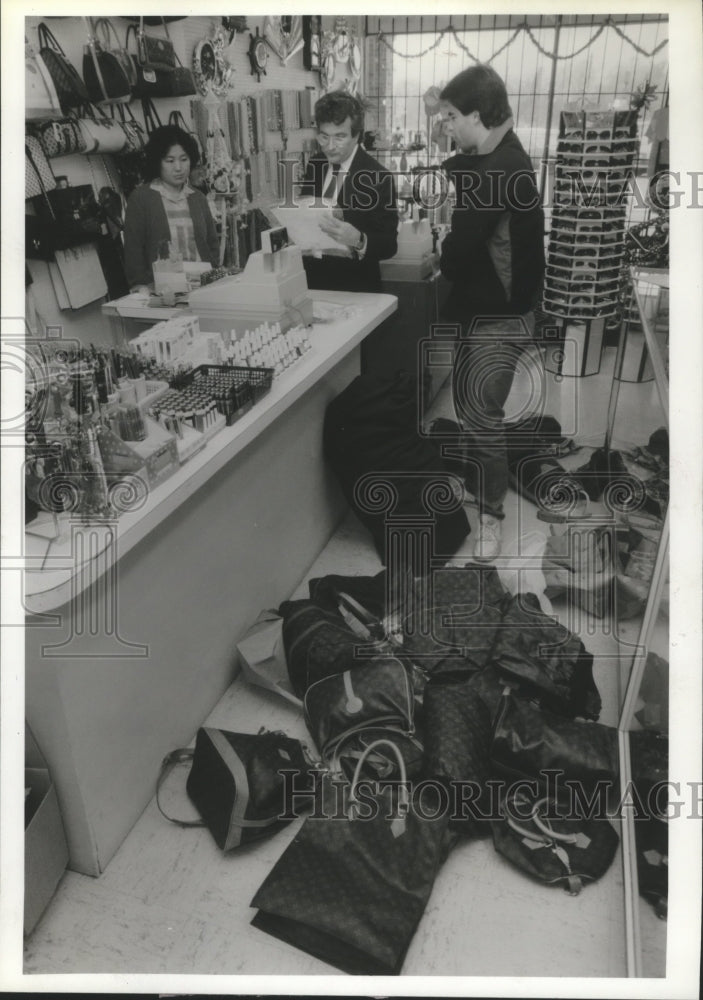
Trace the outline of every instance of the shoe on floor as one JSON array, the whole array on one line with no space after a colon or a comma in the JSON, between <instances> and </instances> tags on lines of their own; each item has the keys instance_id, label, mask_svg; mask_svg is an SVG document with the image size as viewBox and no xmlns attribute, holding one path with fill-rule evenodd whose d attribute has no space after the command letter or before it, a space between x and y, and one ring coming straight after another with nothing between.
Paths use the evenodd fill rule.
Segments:
<instances>
[{"instance_id":1,"label":"shoe on floor","mask_svg":"<svg viewBox=\"0 0 703 1000\"><path fill-rule=\"evenodd\" d=\"M500 555L502 543L502 525L499 519L489 515L481 515L479 520L478 535L474 548L474 560L479 561L491 561Z\"/></svg>"}]
</instances>

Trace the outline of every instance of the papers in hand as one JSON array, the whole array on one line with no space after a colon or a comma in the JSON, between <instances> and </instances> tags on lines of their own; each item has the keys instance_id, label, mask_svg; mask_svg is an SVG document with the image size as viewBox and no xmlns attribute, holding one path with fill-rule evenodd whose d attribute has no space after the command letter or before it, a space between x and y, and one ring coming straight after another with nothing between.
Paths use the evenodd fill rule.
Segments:
<instances>
[{"instance_id":1,"label":"papers in hand","mask_svg":"<svg viewBox=\"0 0 703 1000\"><path fill-rule=\"evenodd\" d=\"M323 219L332 217L333 205L321 203L320 199L299 199L294 207L271 206L269 211L280 225L286 227L290 240L305 251L340 251L348 252L349 248L324 232L320 227L320 223Z\"/></svg>"}]
</instances>

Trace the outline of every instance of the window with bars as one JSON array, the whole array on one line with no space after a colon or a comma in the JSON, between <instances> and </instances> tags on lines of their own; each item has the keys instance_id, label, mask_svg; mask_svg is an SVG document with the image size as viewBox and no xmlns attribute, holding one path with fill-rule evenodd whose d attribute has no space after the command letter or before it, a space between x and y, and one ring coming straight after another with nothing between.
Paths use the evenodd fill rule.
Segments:
<instances>
[{"instance_id":1,"label":"window with bars","mask_svg":"<svg viewBox=\"0 0 703 1000\"><path fill-rule=\"evenodd\" d=\"M647 131L652 112L668 103L668 18L664 15L624 15L607 19L601 16L432 15L408 17L366 17L365 97L369 103L366 129L376 132L375 155L393 170L411 172L414 167L439 163L449 153L445 138L432 137L432 122L426 115L423 96L431 85L441 86L457 73L476 62L487 62L504 78L515 119L515 131L532 158L543 189L549 180L549 166L556 148L560 110L576 101L601 107L627 108L634 90L646 83L656 88L654 100L640 115L640 173L646 164L650 146Z\"/></svg>"}]
</instances>

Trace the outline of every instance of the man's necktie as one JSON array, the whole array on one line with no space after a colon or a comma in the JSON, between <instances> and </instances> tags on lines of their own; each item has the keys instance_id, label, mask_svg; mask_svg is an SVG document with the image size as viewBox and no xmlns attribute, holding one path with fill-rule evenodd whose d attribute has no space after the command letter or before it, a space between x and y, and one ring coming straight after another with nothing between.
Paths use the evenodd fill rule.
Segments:
<instances>
[{"instance_id":1,"label":"man's necktie","mask_svg":"<svg viewBox=\"0 0 703 1000\"><path fill-rule=\"evenodd\" d=\"M322 196L324 199L331 200L336 200L336 195L337 179L340 168L340 163L331 164L332 168L332 172L327 183Z\"/></svg>"}]
</instances>

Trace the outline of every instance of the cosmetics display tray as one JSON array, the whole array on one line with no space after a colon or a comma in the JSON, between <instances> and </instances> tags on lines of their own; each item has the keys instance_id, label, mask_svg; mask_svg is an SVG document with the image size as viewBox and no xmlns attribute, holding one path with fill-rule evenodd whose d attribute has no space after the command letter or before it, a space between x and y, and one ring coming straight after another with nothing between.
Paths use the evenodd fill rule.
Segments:
<instances>
[{"instance_id":1,"label":"cosmetics display tray","mask_svg":"<svg viewBox=\"0 0 703 1000\"><path fill-rule=\"evenodd\" d=\"M119 546L114 546L115 558L121 558L193 497L208 481L245 449L346 356L374 329L397 309L397 297L383 294L323 291L315 294L315 321L309 333L311 348L298 363L275 379L271 391L237 422L216 435L208 445L162 483L150 491L145 503L137 510L124 512L119 518ZM52 560L45 561L45 550L36 547L39 540L28 534L25 539L24 558L24 602L28 613L41 614L61 606L80 589L82 577L89 578L71 556L70 535L68 529L65 543L52 545ZM96 559L102 554L94 551L92 558Z\"/></svg>"}]
</instances>

